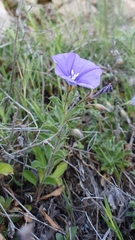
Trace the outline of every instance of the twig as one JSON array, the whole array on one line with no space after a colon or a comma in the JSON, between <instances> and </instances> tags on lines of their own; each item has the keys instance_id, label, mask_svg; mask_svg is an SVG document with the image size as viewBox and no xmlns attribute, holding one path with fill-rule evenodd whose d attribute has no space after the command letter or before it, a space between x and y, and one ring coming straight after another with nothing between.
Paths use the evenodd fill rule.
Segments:
<instances>
[{"instance_id":1,"label":"twig","mask_svg":"<svg viewBox=\"0 0 135 240\"><path fill-rule=\"evenodd\" d=\"M22 217L23 214L8 214L9 217L16 217L14 218ZM7 217L7 214L0 212L0 216L5 217Z\"/></svg>"},{"instance_id":2,"label":"twig","mask_svg":"<svg viewBox=\"0 0 135 240\"><path fill-rule=\"evenodd\" d=\"M1 203L0 202L0 206L3 211L8 219L10 223L13 228L18 230L15 226L7 213Z\"/></svg>"},{"instance_id":3,"label":"twig","mask_svg":"<svg viewBox=\"0 0 135 240\"><path fill-rule=\"evenodd\" d=\"M106 240L106 239L110 233L110 227L105 234L102 240Z\"/></svg>"},{"instance_id":4,"label":"twig","mask_svg":"<svg viewBox=\"0 0 135 240\"><path fill-rule=\"evenodd\" d=\"M11 225L14 229L18 230L19 233L20 231L20 229L19 229L15 226L10 218L10 217L14 216L12 217L17 217L20 215L16 216L15 215L15 214L8 215L1 203L0 202L0 206L4 213L4 216L2 217L7 217ZM32 236L37 240L41 240L35 236L36 235L32 233ZM6 189L8 193L10 193L6 188L5 191ZM13 196L11 193L10 195L13 197ZM3 215L1 212L0 215ZM17 202L17 199L16 200Z\"/></svg>"},{"instance_id":5,"label":"twig","mask_svg":"<svg viewBox=\"0 0 135 240\"><path fill-rule=\"evenodd\" d=\"M26 147L20 150L18 150L10 154L11 155L17 155L19 153L23 153L28 150L32 148L37 146L44 145L48 144L49 145L53 148L54 148L51 143L48 142L51 141L56 135L57 137L57 134L61 131L65 124L62 126L61 127L58 131L58 132L53 135L47 139L44 140L40 142L34 144L30 144Z\"/></svg>"},{"instance_id":6,"label":"twig","mask_svg":"<svg viewBox=\"0 0 135 240\"><path fill-rule=\"evenodd\" d=\"M28 127L25 125L22 126L18 127L14 127L14 131L18 131L16 132L20 131L33 132L37 132L37 131L41 132L45 132L45 133L50 131L48 130L46 130L38 129L34 127ZM0 127L0 130L6 131L10 131L8 132L12 131L12 127L6 127L2 126L4 127Z\"/></svg>"},{"instance_id":7,"label":"twig","mask_svg":"<svg viewBox=\"0 0 135 240\"><path fill-rule=\"evenodd\" d=\"M100 240L102 240L102 239L97 231L90 220L88 216L86 211L84 212L89 223L96 234Z\"/></svg>"},{"instance_id":8,"label":"twig","mask_svg":"<svg viewBox=\"0 0 135 240\"><path fill-rule=\"evenodd\" d=\"M88 196L90 197L85 197L80 200L82 201L90 199L97 199L104 200L104 198L102 197L96 197Z\"/></svg>"},{"instance_id":9,"label":"twig","mask_svg":"<svg viewBox=\"0 0 135 240\"><path fill-rule=\"evenodd\" d=\"M22 204L21 203L14 195L13 196L9 190L8 192L8 188L7 190L4 186L3 188L16 202L21 206L24 211L25 209L25 211L28 215L30 219L31 217L31 219L36 221L52 229L61 233L65 235L66 234L62 231L55 228L51 226L46 223L39 220L32 214L26 209L28 208L24 208L26 207ZM10 219L9 216L8 218ZM0 205L1 207L1 203ZM4 211L5 213L5 210Z\"/></svg>"}]
</instances>

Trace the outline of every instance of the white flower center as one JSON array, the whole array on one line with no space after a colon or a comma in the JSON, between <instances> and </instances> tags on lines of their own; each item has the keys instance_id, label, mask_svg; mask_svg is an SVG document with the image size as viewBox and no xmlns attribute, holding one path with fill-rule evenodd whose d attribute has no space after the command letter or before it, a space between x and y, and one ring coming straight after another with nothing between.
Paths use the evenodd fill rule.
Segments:
<instances>
[{"instance_id":1,"label":"white flower center","mask_svg":"<svg viewBox=\"0 0 135 240\"><path fill-rule=\"evenodd\" d=\"M75 80L79 74L80 73L75 74L73 68L71 71L71 75L69 77L73 78L71 79L74 80Z\"/></svg>"}]
</instances>

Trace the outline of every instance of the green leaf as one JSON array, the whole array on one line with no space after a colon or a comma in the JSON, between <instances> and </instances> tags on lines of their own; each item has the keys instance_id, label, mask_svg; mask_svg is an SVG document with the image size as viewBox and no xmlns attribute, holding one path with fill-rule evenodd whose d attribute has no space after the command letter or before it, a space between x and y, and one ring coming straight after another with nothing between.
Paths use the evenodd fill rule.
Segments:
<instances>
[{"instance_id":1,"label":"green leaf","mask_svg":"<svg viewBox=\"0 0 135 240\"><path fill-rule=\"evenodd\" d=\"M39 169L37 168L45 169L46 166L47 165L37 160L34 160L31 165L32 168Z\"/></svg>"},{"instance_id":2,"label":"green leaf","mask_svg":"<svg viewBox=\"0 0 135 240\"><path fill-rule=\"evenodd\" d=\"M112 231L116 232L116 230L114 226L112 226L112 224L102 215L103 218L107 225Z\"/></svg>"},{"instance_id":3,"label":"green leaf","mask_svg":"<svg viewBox=\"0 0 135 240\"><path fill-rule=\"evenodd\" d=\"M67 164L64 162L61 163L57 166L55 170L51 176L57 178L61 176L65 171L67 168Z\"/></svg>"},{"instance_id":4,"label":"green leaf","mask_svg":"<svg viewBox=\"0 0 135 240\"><path fill-rule=\"evenodd\" d=\"M67 155L67 151L64 149L60 150L58 150L53 156L54 162L54 166L55 166L60 162L65 159Z\"/></svg>"},{"instance_id":5,"label":"green leaf","mask_svg":"<svg viewBox=\"0 0 135 240\"><path fill-rule=\"evenodd\" d=\"M32 151L34 152L36 159L37 160L45 166L46 164L45 153L43 149L39 147L34 147Z\"/></svg>"},{"instance_id":6,"label":"green leaf","mask_svg":"<svg viewBox=\"0 0 135 240\"><path fill-rule=\"evenodd\" d=\"M71 229L72 238L73 240L77 232L77 227L75 226L74 225Z\"/></svg>"},{"instance_id":7,"label":"green leaf","mask_svg":"<svg viewBox=\"0 0 135 240\"><path fill-rule=\"evenodd\" d=\"M14 177L13 176L13 180L16 185L20 187L23 186L23 183L21 183Z\"/></svg>"},{"instance_id":8,"label":"green leaf","mask_svg":"<svg viewBox=\"0 0 135 240\"><path fill-rule=\"evenodd\" d=\"M134 170L130 172L131 174L135 175L135 170Z\"/></svg>"},{"instance_id":9,"label":"green leaf","mask_svg":"<svg viewBox=\"0 0 135 240\"><path fill-rule=\"evenodd\" d=\"M64 149L60 150L60 149L56 151L54 155L54 158L61 158L62 159L66 157L67 155L67 150Z\"/></svg>"},{"instance_id":10,"label":"green leaf","mask_svg":"<svg viewBox=\"0 0 135 240\"><path fill-rule=\"evenodd\" d=\"M129 204L131 207L135 208L135 201L130 201Z\"/></svg>"},{"instance_id":11,"label":"green leaf","mask_svg":"<svg viewBox=\"0 0 135 240\"><path fill-rule=\"evenodd\" d=\"M5 202L5 200L3 196L2 196L0 196L0 202L3 206Z\"/></svg>"},{"instance_id":12,"label":"green leaf","mask_svg":"<svg viewBox=\"0 0 135 240\"><path fill-rule=\"evenodd\" d=\"M62 234L58 233L56 233L56 240L65 240L65 239Z\"/></svg>"},{"instance_id":13,"label":"green leaf","mask_svg":"<svg viewBox=\"0 0 135 240\"><path fill-rule=\"evenodd\" d=\"M81 151L82 150L84 149L84 145L80 142L78 142L78 147Z\"/></svg>"},{"instance_id":14,"label":"green leaf","mask_svg":"<svg viewBox=\"0 0 135 240\"><path fill-rule=\"evenodd\" d=\"M55 96L52 96L49 98L51 101L52 102L56 105L61 105L61 102L59 98Z\"/></svg>"},{"instance_id":15,"label":"green leaf","mask_svg":"<svg viewBox=\"0 0 135 240\"><path fill-rule=\"evenodd\" d=\"M7 198L5 202L4 207L6 209L11 205L12 199L10 196L9 198Z\"/></svg>"},{"instance_id":16,"label":"green leaf","mask_svg":"<svg viewBox=\"0 0 135 240\"><path fill-rule=\"evenodd\" d=\"M109 205L107 199L105 195L104 194L104 199L105 205L104 209L106 213L109 218L112 218L112 213Z\"/></svg>"},{"instance_id":17,"label":"green leaf","mask_svg":"<svg viewBox=\"0 0 135 240\"><path fill-rule=\"evenodd\" d=\"M135 212L133 211L129 212L128 213L127 211L126 216L130 217L135 218Z\"/></svg>"},{"instance_id":18,"label":"green leaf","mask_svg":"<svg viewBox=\"0 0 135 240\"><path fill-rule=\"evenodd\" d=\"M12 166L6 163L0 163L0 174L2 174L6 176L12 174L13 174L13 170Z\"/></svg>"},{"instance_id":19,"label":"green leaf","mask_svg":"<svg viewBox=\"0 0 135 240\"><path fill-rule=\"evenodd\" d=\"M62 185L62 181L61 178L55 178L51 176L47 176L49 177L46 177L42 183L43 184L56 185L60 185L58 186Z\"/></svg>"},{"instance_id":20,"label":"green leaf","mask_svg":"<svg viewBox=\"0 0 135 240\"><path fill-rule=\"evenodd\" d=\"M39 168L38 170L38 174L40 183L42 183L42 182L44 175L45 169L43 169Z\"/></svg>"},{"instance_id":21,"label":"green leaf","mask_svg":"<svg viewBox=\"0 0 135 240\"><path fill-rule=\"evenodd\" d=\"M52 155L52 147L48 145L46 145L45 148L45 154L48 161L49 161Z\"/></svg>"},{"instance_id":22,"label":"green leaf","mask_svg":"<svg viewBox=\"0 0 135 240\"><path fill-rule=\"evenodd\" d=\"M37 183L37 181L36 177L31 171L27 170L24 170L23 173L24 178L34 185L35 187Z\"/></svg>"},{"instance_id":23,"label":"green leaf","mask_svg":"<svg viewBox=\"0 0 135 240\"><path fill-rule=\"evenodd\" d=\"M62 122L63 118L63 113L61 107L60 108L57 104L55 107L55 111L54 112L57 119L60 123Z\"/></svg>"},{"instance_id":24,"label":"green leaf","mask_svg":"<svg viewBox=\"0 0 135 240\"><path fill-rule=\"evenodd\" d=\"M104 220L110 229L114 231L116 234L119 240L124 240L117 224L113 217L110 207L107 200L106 196L104 196L104 201L105 203L104 210L108 218L107 220L104 216L102 216Z\"/></svg>"},{"instance_id":25,"label":"green leaf","mask_svg":"<svg viewBox=\"0 0 135 240\"><path fill-rule=\"evenodd\" d=\"M131 225L131 229L135 229L135 223L134 221Z\"/></svg>"},{"instance_id":26,"label":"green leaf","mask_svg":"<svg viewBox=\"0 0 135 240\"><path fill-rule=\"evenodd\" d=\"M53 125L52 126L50 122L50 125L44 125L44 129L49 130L53 133L57 133L58 132L58 128Z\"/></svg>"},{"instance_id":27,"label":"green leaf","mask_svg":"<svg viewBox=\"0 0 135 240\"><path fill-rule=\"evenodd\" d=\"M52 115L47 115L47 118L44 126L48 125L47 126L49 125L50 126L55 126L56 122L53 117L50 116ZM46 128L46 127L45 126L45 128Z\"/></svg>"},{"instance_id":28,"label":"green leaf","mask_svg":"<svg viewBox=\"0 0 135 240\"><path fill-rule=\"evenodd\" d=\"M29 100L28 102L31 107L35 113L37 118L39 118L40 121L43 122L45 121L45 118L41 109L37 103L33 100L31 98L31 103Z\"/></svg>"}]
</instances>

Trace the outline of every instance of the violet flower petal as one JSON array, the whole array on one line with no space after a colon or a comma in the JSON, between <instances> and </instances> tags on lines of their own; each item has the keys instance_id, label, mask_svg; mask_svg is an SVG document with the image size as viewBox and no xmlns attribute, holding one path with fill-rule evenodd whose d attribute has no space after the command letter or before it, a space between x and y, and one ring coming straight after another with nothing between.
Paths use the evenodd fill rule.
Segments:
<instances>
[{"instance_id":1,"label":"violet flower petal","mask_svg":"<svg viewBox=\"0 0 135 240\"><path fill-rule=\"evenodd\" d=\"M71 53L58 54L54 56L52 56L53 61L55 62L57 67L60 67L57 70L57 75L59 72L59 70L61 75L61 71L65 76L69 76L71 72L72 67L73 69L73 65L76 55L76 54L71 52Z\"/></svg>"},{"instance_id":2,"label":"violet flower petal","mask_svg":"<svg viewBox=\"0 0 135 240\"><path fill-rule=\"evenodd\" d=\"M76 58L74 62L73 67L75 73L78 72L81 74L79 76L84 74L85 73L86 73L93 70L93 69L98 68L100 67L97 66L92 62L88 60L81 58L80 58L78 54L76 54Z\"/></svg>"},{"instance_id":3,"label":"violet flower petal","mask_svg":"<svg viewBox=\"0 0 135 240\"><path fill-rule=\"evenodd\" d=\"M100 76L102 72L102 71L100 68L90 61L79 57L79 55L71 52L70 53L58 54L54 56L52 56L53 61L56 63L55 71L56 75L57 75L66 80L66 82L70 85L76 85L92 89L96 88L100 83Z\"/></svg>"},{"instance_id":4,"label":"violet flower petal","mask_svg":"<svg viewBox=\"0 0 135 240\"><path fill-rule=\"evenodd\" d=\"M130 100L130 104L134 106L135 106L135 96Z\"/></svg>"},{"instance_id":5,"label":"violet flower petal","mask_svg":"<svg viewBox=\"0 0 135 240\"><path fill-rule=\"evenodd\" d=\"M77 79L77 85L80 86L88 88L93 89L99 86L100 84L100 76L102 72L103 71L99 68L95 68L88 72L83 74L82 73L80 77L79 75L79 79Z\"/></svg>"}]
</instances>

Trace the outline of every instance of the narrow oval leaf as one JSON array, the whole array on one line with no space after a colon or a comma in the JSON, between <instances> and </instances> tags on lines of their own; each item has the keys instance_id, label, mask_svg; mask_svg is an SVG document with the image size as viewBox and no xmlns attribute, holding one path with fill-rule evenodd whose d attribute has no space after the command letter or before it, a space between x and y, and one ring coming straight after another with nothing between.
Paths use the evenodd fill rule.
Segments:
<instances>
[{"instance_id":1,"label":"narrow oval leaf","mask_svg":"<svg viewBox=\"0 0 135 240\"><path fill-rule=\"evenodd\" d=\"M35 187L37 182L36 176L32 173L32 172L28 170L24 170L23 173L24 178L34 185Z\"/></svg>"},{"instance_id":2,"label":"narrow oval leaf","mask_svg":"<svg viewBox=\"0 0 135 240\"><path fill-rule=\"evenodd\" d=\"M56 240L64 240L65 239L62 234L58 233L56 233Z\"/></svg>"},{"instance_id":3,"label":"narrow oval leaf","mask_svg":"<svg viewBox=\"0 0 135 240\"><path fill-rule=\"evenodd\" d=\"M55 170L51 176L57 178L61 176L65 171L67 168L67 164L64 162L61 163L57 166Z\"/></svg>"},{"instance_id":4,"label":"narrow oval leaf","mask_svg":"<svg viewBox=\"0 0 135 240\"><path fill-rule=\"evenodd\" d=\"M55 178L51 176L49 176L45 178L42 182L42 184L46 184L47 186L47 184L55 186L55 185L59 185L58 186L62 185L62 179L60 178Z\"/></svg>"},{"instance_id":5,"label":"narrow oval leaf","mask_svg":"<svg viewBox=\"0 0 135 240\"><path fill-rule=\"evenodd\" d=\"M31 165L31 167L36 169L40 168L45 169L45 167L46 165L37 160L34 160Z\"/></svg>"},{"instance_id":6,"label":"narrow oval leaf","mask_svg":"<svg viewBox=\"0 0 135 240\"><path fill-rule=\"evenodd\" d=\"M57 178L56 178L49 176L45 178L42 182L42 184L56 185L59 184L57 182Z\"/></svg>"},{"instance_id":7,"label":"narrow oval leaf","mask_svg":"<svg viewBox=\"0 0 135 240\"><path fill-rule=\"evenodd\" d=\"M9 208L10 204L11 206L12 198L10 197L6 199L4 206L5 209Z\"/></svg>"}]
</instances>

